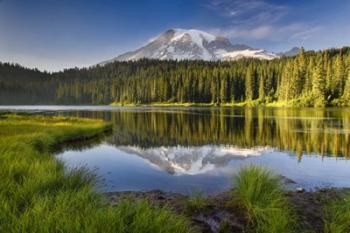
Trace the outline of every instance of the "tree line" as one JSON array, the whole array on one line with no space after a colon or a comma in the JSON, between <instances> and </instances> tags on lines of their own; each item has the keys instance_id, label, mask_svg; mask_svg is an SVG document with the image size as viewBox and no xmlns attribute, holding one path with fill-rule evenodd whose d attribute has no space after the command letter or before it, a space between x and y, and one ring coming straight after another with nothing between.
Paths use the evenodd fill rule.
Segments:
<instances>
[{"instance_id":1,"label":"tree line","mask_svg":"<svg viewBox=\"0 0 350 233\"><path fill-rule=\"evenodd\" d=\"M340 49L330 49L322 51L306 51L302 49L296 57L285 57L269 61L253 59L243 59L236 61L167 61L143 59L138 61L117 62L80 69L76 68L53 73L42 72L7 63L0 63L0 104L109 104L114 102L120 104L182 103L198 103L227 104L244 102L252 105L279 102L296 106L317 106L321 107L329 105L350 106L350 47L345 47Z\"/></svg>"}]
</instances>

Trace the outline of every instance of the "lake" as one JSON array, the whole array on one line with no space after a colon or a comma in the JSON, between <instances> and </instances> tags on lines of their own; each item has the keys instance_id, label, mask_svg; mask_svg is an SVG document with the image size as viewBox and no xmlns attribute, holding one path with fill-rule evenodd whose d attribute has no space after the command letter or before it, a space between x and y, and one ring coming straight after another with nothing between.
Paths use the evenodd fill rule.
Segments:
<instances>
[{"instance_id":1,"label":"lake","mask_svg":"<svg viewBox=\"0 0 350 233\"><path fill-rule=\"evenodd\" d=\"M18 111L104 119L113 123L114 132L91 142L68 146L56 155L58 159L64 162L68 169L85 167L93 171L99 177L97 187L100 192L123 191L142 191L156 189L185 193L201 191L210 194L224 191L232 188L232 179L240 167L255 164L264 166L295 182L291 187L303 187L309 190L324 187L350 187L350 109L340 109L334 108L324 109L308 108L302 109L280 108L226 108L214 107L210 108L180 107L157 108L153 107L72 106L1 106L0 111Z\"/></svg>"}]
</instances>

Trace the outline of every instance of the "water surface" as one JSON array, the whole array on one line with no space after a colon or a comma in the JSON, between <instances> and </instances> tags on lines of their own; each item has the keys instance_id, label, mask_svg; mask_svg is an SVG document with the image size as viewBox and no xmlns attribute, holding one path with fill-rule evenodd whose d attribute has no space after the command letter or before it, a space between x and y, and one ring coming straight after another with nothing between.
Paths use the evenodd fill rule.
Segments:
<instances>
[{"instance_id":1,"label":"water surface","mask_svg":"<svg viewBox=\"0 0 350 233\"><path fill-rule=\"evenodd\" d=\"M12 110L30 112L43 112L64 115L104 119L113 122L114 132L99 143L85 148L67 149L56 156L66 163L68 168L84 166L93 170L101 178L97 188L102 192L111 191L142 190L160 189L166 191L189 193L195 191L214 193L229 189L232 185L232 178L240 167L255 164L263 165L296 182L295 186L301 186L307 189L313 189L317 187L350 187L350 123L350 109L299 109L277 108L185 108L177 107L169 108L90 106L1 106L0 110Z\"/></svg>"}]
</instances>

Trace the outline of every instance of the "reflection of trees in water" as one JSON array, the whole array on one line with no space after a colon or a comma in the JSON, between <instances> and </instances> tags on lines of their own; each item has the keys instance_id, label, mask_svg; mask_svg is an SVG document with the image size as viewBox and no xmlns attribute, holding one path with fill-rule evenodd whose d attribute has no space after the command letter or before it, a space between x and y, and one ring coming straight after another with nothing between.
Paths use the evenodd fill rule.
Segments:
<instances>
[{"instance_id":1,"label":"reflection of trees in water","mask_svg":"<svg viewBox=\"0 0 350 233\"><path fill-rule=\"evenodd\" d=\"M79 116L101 118L112 121L116 130L110 140L113 145L137 145L143 147L170 146L181 145L188 146L210 144L226 144L244 147L263 146L269 145L280 149L293 151L299 156L304 152L308 154L313 153L324 155L339 155L350 156L350 110L325 109L247 108L213 108L207 109L173 110L175 111L164 110L97 112L80 112L74 115Z\"/></svg>"},{"instance_id":2,"label":"reflection of trees in water","mask_svg":"<svg viewBox=\"0 0 350 233\"><path fill-rule=\"evenodd\" d=\"M110 136L112 132L108 131L92 137L90 138L81 139L77 140L67 141L62 144L57 145L52 148L51 149L53 153L58 154L63 152L67 150L82 151L93 147L102 143Z\"/></svg>"}]
</instances>

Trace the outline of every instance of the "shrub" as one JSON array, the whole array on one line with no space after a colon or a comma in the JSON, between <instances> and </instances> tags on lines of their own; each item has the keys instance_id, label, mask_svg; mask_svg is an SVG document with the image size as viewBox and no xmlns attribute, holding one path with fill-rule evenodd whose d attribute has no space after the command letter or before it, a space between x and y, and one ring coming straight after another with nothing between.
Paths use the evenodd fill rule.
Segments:
<instances>
[{"instance_id":1,"label":"shrub","mask_svg":"<svg viewBox=\"0 0 350 233\"><path fill-rule=\"evenodd\" d=\"M241 169L235 178L235 189L234 194L238 196L238 204L242 206L246 213L249 222L254 232L261 233L278 233L283 232L285 233L292 232L294 217L288 203L287 199L284 195L283 191L283 187L279 177L267 169L256 166L250 166Z\"/></svg>"}]
</instances>

